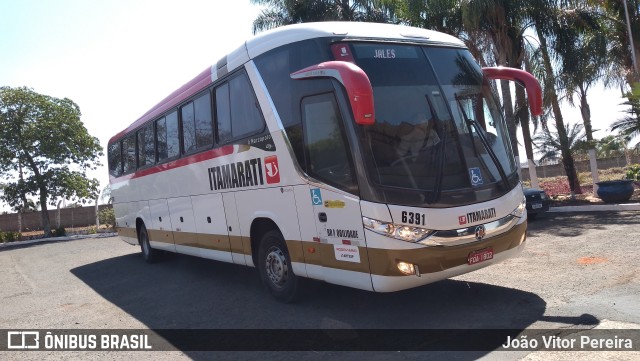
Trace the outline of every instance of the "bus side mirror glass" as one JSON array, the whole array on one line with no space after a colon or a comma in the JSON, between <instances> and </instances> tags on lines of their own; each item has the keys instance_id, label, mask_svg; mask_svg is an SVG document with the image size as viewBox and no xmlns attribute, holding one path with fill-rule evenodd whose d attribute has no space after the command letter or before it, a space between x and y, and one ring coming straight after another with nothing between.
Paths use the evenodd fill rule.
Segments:
<instances>
[{"instance_id":1,"label":"bus side mirror glass","mask_svg":"<svg viewBox=\"0 0 640 361\"><path fill-rule=\"evenodd\" d=\"M525 87L528 96L528 100L532 115L537 116L542 115L542 93L540 85L536 78L528 72L519 69L506 67L487 67L482 68L485 78L491 80L503 80L516 81Z\"/></svg>"},{"instance_id":2,"label":"bus side mirror glass","mask_svg":"<svg viewBox=\"0 0 640 361\"><path fill-rule=\"evenodd\" d=\"M299 80L304 79L324 77L334 78L340 82L346 90L355 119L356 124L365 125L373 125L375 122L374 111L373 92L371 84L367 75L361 68L352 63L341 61L328 61L305 68L290 74L290 78Z\"/></svg>"}]
</instances>

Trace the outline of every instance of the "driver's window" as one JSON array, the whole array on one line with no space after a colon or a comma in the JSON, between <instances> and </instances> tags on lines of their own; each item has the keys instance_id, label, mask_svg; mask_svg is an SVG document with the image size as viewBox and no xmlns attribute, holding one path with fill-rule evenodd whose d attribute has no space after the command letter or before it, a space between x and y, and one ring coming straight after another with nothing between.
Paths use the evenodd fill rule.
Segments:
<instances>
[{"instance_id":1,"label":"driver's window","mask_svg":"<svg viewBox=\"0 0 640 361\"><path fill-rule=\"evenodd\" d=\"M356 185L353 168L349 154L341 118L333 93L328 93L303 98L301 103L302 111L304 140L305 146L306 170L311 176L344 190L355 193Z\"/></svg>"}]
</instances>

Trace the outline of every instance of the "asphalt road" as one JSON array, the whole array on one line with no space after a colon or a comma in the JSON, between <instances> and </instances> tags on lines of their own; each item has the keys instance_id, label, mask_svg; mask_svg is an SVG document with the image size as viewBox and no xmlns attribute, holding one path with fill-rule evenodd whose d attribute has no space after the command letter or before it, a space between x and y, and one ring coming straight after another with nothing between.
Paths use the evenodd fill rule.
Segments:
<instances>
[{"instance_id":1,"label":"asphalt road","mask_svg":"<svg viewBox=\"0 0 640 361\"><path fill-rule=\"evenodd\" d=\"M638 261L640 246L640 212L552 214L529 223L528 245L521 256L476 272L416 289L388 294L377 294L316 282L308 282L303 299L299 303L286 305L274 301L261 286L255 269L184 256L173 256L151 266L143 262L138 248L124 243L116 237L35 244L0 249L0 268L2 272L0 329L119 329L123 328L166 329L268 329L272 328L347 329L431 328L435 329L504 328L529 329L640 328L640 268ZM129 359L133 358L182 359L324 359L329 356L349 358L363 354L328 352L251 353L145 352L40 352L5 352L0 355L2 359ZM417 359L451 357L458 359L473 359L484 357L491 359L573 359L577 356L589 359L639 359L640 353L506 352L445 353L393 352L366 353L366 359Z\"/></svg>"}]
</instances>

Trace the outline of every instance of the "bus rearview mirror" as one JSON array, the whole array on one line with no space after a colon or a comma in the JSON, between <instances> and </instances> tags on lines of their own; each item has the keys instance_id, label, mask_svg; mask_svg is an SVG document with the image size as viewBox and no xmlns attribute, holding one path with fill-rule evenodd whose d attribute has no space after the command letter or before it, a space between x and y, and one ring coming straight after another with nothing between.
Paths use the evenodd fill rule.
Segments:
<instances>
[{"instance_id":1,"label":"bus rearview mirror","mask_svg":"<svg viewBox=\"0 0 640 361\"><path fill-rule=\"evenodd\" d=\"M531 74L525 71L519 69L506 67L487 67L482 68L485 78L492 80L508 80L517 82L524 86L527 92L528 100L532 115L537 116L542 115L542 93L540 85L537 79Z\"/></svg>"},{"instance_id":2,"label":"bus rearview mirror","mask_svg":"<svg viewBox=\"0 0 640 361\"><path fill-rule=\"evenodd\" d=\"M375 124L373 93L372 87L368 77L362 69L353 63L341 61L328 61L305 68L290 74L290 78L298 80L314 78L333 78L339 81L345 88L348 96L355 120L356 124L365 125L371 125Z\"/></svg>"}]
</instances>

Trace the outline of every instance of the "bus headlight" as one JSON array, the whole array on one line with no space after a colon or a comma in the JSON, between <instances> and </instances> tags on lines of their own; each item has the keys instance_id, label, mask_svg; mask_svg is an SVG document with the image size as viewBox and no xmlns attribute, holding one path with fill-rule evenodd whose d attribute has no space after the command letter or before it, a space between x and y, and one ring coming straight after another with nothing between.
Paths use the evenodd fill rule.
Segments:
<instances>
[{"instance_id":1,"label":"bus headlight","mask_svg":"<svg viewBox=\"0 0 640 361\"><path fill-rule=\"evenodd\" d=\"M524 196L522 201L515 210L511 212L511 215L516 217L521 218L526 210L526 196L525 198Z\"/></svg>"},{"instance_id":2,"label":"bus headlight","mask_svg":"<svg viewBox=\"0 0 640 361\"><path fill-rule=\"evenodd\" d=\"M373 232L389 237L409 242L418 242L433 234L435 231L427 229L404 225L399 225L372 219L367 217L363 217L363 223L365 228L370 230Z\"/></svg>"}]
</instances>

